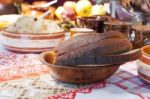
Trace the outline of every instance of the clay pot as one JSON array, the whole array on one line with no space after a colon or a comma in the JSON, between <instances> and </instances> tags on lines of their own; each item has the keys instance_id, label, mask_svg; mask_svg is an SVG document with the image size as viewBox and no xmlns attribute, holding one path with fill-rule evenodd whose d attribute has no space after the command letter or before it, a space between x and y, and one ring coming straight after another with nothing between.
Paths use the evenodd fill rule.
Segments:
<instances>
[{"instance_id":1,"label":"clay pot","mask_svg":"<svg viewBox=\"0 0 150 99\"><path fill-rule=\"evenodd\" d=\"M76 21L76 25L79 27L85 28L89 28L94 30L99 33L105 32L104 31L104 22L109 21L110 21L108 17L106 16L93 16L89 17L77 17Z\"/></svg>"},{"instance_id":2,"label":"clay pot","mask_svg":"<svg viewBox=\"0 0 150 99\"><path fill-rule=\"evenodd\" d=\"M145 81L150 84L150 45L148 45L143 47L142 48L142 56L138 61L137 63L138 67L138 73L139 77Z\"/></svg>"}]
</instances>

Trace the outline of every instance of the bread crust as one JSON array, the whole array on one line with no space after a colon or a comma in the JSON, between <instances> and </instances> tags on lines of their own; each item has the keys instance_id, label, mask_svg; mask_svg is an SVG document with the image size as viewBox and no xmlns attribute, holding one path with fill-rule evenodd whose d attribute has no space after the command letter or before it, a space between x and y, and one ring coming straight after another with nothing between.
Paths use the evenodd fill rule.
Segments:
<instances>
[{"instance_id":1,"label":"bread crust","mask_svg":"<svg viewBox=\"0 0 150 99\"><path fill-rule=\"evenodd\" d=\"M122 55L122 53L124 53L129 51L132 49L132 45L130 41L122 34L119 32L112 31L110 32L100 34L96 33L90 34L80 35L63 42L57 49L57 59L56 64L59 65L79 65L84 63L85 64L117 64L126 62L135 59L135 55L136 57L137 58L141 55L139 51L137 53L139 54L136 56L135 53L133 53ZM97 59L96 60L100 59L99 61L95 61L95 57L97 57ZM120 59L115 59L118 57ZM114 55L118 55L119 56L116 56ZM116 57L114 59L114 56ZM133 55L131 54L134 54L134 56ZM92 58L93 56L94 58ZM124 58L125 56L125 60ZM101 60L103 61L100 61ZM112 61L113 60L115 61Z\"/></svg>"},{"instance_id":2,"label":"bread crust","mask_svg":"<svg viewBox=\"0 0 150 99\"><path fill-rule=\"evenodd\" d=\"M104 33L98 34L100 33L93 33L89 34L79 35L75 37L70 39L63 42L58 46L56 50L58 55L60 55L73 50L76 49L80 48L81 47L94 44L95 46L96 44L94 43L99 42L105 39L112 38L116 38L127 39L122 33L114 31L109 31L111 32Z\"/></svg>"}]
</instances>

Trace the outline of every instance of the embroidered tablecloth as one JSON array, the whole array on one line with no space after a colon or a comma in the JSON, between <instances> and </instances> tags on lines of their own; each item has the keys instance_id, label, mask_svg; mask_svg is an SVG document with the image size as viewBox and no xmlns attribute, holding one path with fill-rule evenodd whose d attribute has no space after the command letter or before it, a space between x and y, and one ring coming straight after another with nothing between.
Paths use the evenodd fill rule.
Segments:
<instances>
[{"instance_id":1,"label":"embroidered tablecloth","mask_svg":"<svg viewBox=\"0 0 150 99\"><path fill-rule=\"evenodd\" d=\"M50 73L50 69L39 61L39 55L37 54L19 54L7 52L0 52L0 99L150 99L150 85L146 84L144 81L139 78L137 72L136 61L124 64L125 65L120 66L119 70L112 76L104 82L100 82L95 84L87 85L79 85L67 84L55 81L51 76Z\"/></svg>"}]
</instances>

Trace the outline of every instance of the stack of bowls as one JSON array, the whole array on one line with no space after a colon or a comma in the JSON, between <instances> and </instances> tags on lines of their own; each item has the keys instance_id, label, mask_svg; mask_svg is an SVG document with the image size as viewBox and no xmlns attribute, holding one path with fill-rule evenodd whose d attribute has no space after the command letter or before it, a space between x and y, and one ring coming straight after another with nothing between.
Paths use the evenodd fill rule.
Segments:
<instances>
[{"instance_id":1,"label":"stack of bowls","mask_svg":"<svg viewBox=\"0 0 150 99\"><path fill-rule=\"evenodd\" d=\"M139 77L145 81L150 84L150 45L146 45L148 46L144 46L142 49L142 58L139 59L137 63L138 65L138 73Z\"/></svg>"}]
</instances>

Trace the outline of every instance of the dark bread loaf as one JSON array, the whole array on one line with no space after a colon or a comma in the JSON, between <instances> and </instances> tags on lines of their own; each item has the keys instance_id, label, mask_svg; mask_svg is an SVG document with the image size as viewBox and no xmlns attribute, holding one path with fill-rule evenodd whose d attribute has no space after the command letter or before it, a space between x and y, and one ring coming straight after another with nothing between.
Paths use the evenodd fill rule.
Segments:
<instances>
[{"instance_id":1,"label":"dark bread loaf","mask_svg":"<svg viewBox=\"0 0 150 99\"><path fill-rule=\"evenodd\" d=\"M94 58L98 56L99 57L114 55L118 55L127 52L132 49L132 44L128 40L122 33L114 31L111 32L103 33L100 34L96 33L80 35L65 41L60 44L61 45L57 47L57 59L56 64L59 65L76 65L81 63L85 63L82 60L83 58L85 62L85 57L87 57L86 61L89 61L88 57L94 57ZM81 59L81 62L76 62L75 63L76 59ZM100 62L96 62L98 61L94 62L93 63L98 64L100 64ZM112 61L108 61L108 63L113 63ZM130 57L130 55L127 56ZM106 57L105 59L107 59ZM124 62L123 60L122 62ZM91 63L92 65L92 61ZM117 63L116 61L115 63Z\"/></svg>"},{"instance_id":2,"label":"dark bread loaf","mask_svg":"<svg viewBox=\"0 0 150 99\"><path fill-rule=\"evenodd\" d=\"M89 53L89 50L97 47L99 48L105 45L107 46L109 43L109 47L111 44L111 50L109 50L109 52L111 51L115 51L117 50L112 50L112 49L114 45L113 43L116 43L120 45L118 45L116 46L121 48L123 47L127 47L127 49L131 49L132 47L131 43L130 43L124 35L119 32L111 31L113 32L101 33L103 34L94 33L82 35L80 35L65 41L60 44L57 48L57 52L58 56L63 54L68 53L77 49L78 50L84 48L85 48L84 52L86 49ZM123 42L121 45L119 42L118 38L119 40L120 38L122 43ZM117 41L112 41L115 40ZM98 45L101 44L103 45ZM107 49L106 47L105 49ZM104 54L106 54L105 52Z\"/></svg>"}]
</instances>

